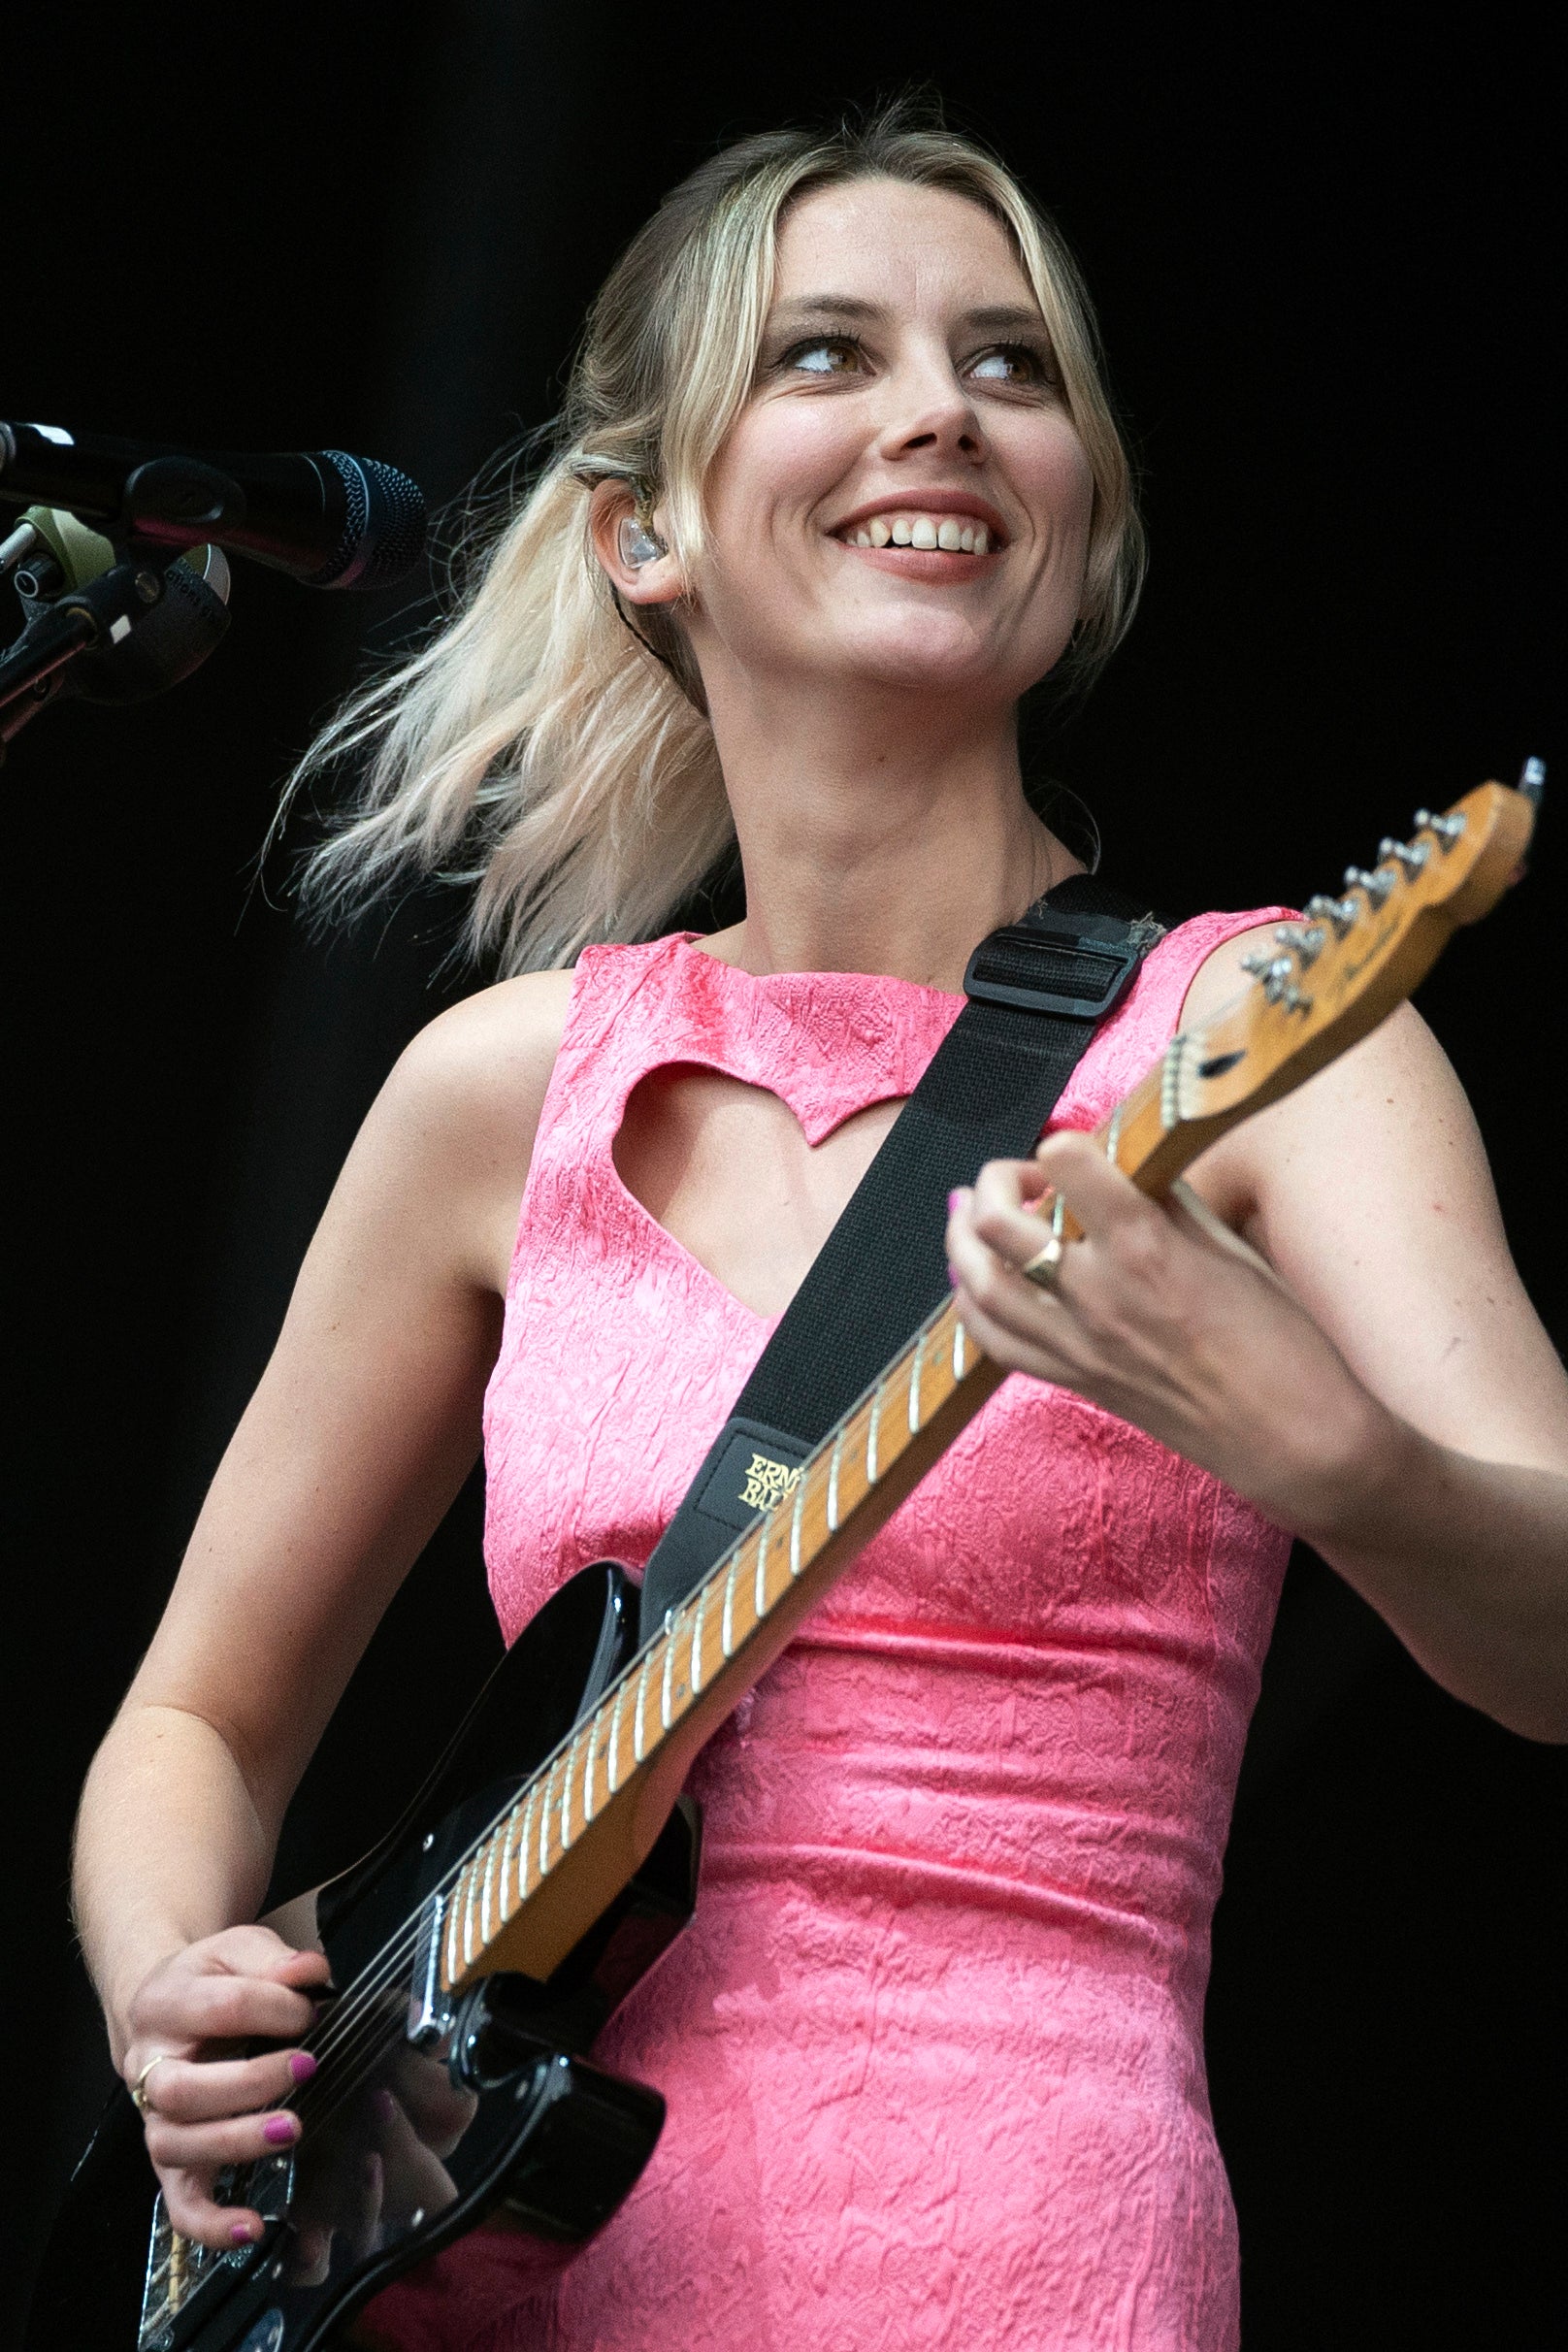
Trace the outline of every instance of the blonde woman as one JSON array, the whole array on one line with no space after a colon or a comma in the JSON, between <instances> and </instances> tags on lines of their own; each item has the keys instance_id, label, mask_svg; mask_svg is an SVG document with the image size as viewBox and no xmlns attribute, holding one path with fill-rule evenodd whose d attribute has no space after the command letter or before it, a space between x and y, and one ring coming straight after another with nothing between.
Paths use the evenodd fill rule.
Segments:
<instances>
[{"instance_id":1,"label":"blonde woman","mask_svg":"<svg viewBox=\"0 0 1568 2352\"><path fill-rule=\"evenodd\" d=\"M325 1965L251 1922L291 1789L379 1614L485 1441L490 1587L508 1638L566 1575L598 1555L645 1560L782 1309L952 1019L969 950L1076 866L1025 801L1015 740L1019 698L1050 670L1094 675L1128 621L1139 576L1139 533L1082 291L1057 238L1005 170L961 139L895 113L857 132L750 140L694 174L637 239L595 305L553 456L451 626L336 731L368 770L358 819L320 854L317 888L348 899L416 868L473 867L474 932L513 974L437 1021L405 1054L361 1132L303 1269L276 1354L215 1479L163 1623L93 1767L81 1816L77 1904L119 2069L146 2089L147 2145L178 2228L217 2246L255 2235L258 2217L213 2202L215 2168L292 2141L299 2047ZM1290 1531L1310 1537L1446 1686L1532 1737L1568 1737L1568 1387L1511 1268L1475 1127L1442 1055L1410 1013L1199 1163L1197 1189L1284 1280L1139 1195L1082 1138L1182 1021L1225 997L1258 912L1200 917L1165 936L1078 1068L1035 1163L992 1165L954 1202L948 1241L966 1323L1019 1377L998 1392L703 1758L708 1850L698 1921L613 2020L604 2062L661 2086L670 2118L648 2172L613 2222L548 2291L474 2238L381 2306L376 2342L486 2347L1116 2346L1216 2352L1237 2338L1235 2221L1207 2108L1200 2033L1208 1932L1236 1771ZM657 936L670 909L737 841L747 915L717 937ZM1087 1227L1049 1296L1018 1273L1039 1240L1024 1207L1049 1179Z\"/></svg>"}]
</instances>

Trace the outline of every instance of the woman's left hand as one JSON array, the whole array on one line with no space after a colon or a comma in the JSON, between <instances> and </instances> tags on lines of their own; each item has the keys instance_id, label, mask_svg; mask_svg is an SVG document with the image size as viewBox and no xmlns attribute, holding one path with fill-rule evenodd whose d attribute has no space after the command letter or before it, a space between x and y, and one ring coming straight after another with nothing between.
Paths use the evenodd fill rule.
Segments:
<instances>
[{"instance_id":1,"label":"woman's left hand","mask_svg":"<svg viewBox=\"0 0 1568 2352\"><path fill-rule=\"evenodd\" d=\"M1284 1527L1308 1536L1324 1534L1398 1464L1404 1427L1357 1380L1333 1345L1253 1251L1175 1195L1156 1203L1141 1193L1088 1136L1065 1131L1046 1139L1032 1161L992 1161L953 1201L946 1240L964 1325L993 1359L1075 1390L1225 1481ZM1048 1225L1030 1207L1059 1190L1085 1233L1063 1246L1050 1289L1039 1288L1020 1271L1046 1242Z\"/></svg>"}]
</instances>

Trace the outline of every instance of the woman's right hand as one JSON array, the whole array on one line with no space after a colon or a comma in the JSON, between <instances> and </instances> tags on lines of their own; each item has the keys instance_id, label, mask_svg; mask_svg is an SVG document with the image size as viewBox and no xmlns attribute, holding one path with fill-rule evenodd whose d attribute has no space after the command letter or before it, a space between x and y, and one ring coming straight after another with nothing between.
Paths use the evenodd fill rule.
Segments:
<instances>
[{"instance_id":1,"label":"woman's right hand","mask_svg":"<svg viewBox=\"0 0 1568 2352\"><path fill-rule=\"evenodd\" d=\"M142 2082L147 2143L172 2224L183 2236L223 2251L259 2239L263 2223L254 2208L219 2205L212 2196L215 2175L221 2168L274 2154L300 2139L299 2117L283 2107L317 2071L314 2057L296 2046L314 2017L313 1991L329 1982L329 1963L322 1951L296 1949L264 1925L231 1927L179 1950L149 1973L127 2005L121 2072L129 2087ZM243 2058L236 2051L258 2039L285 2045L261 2056Z\"/></svg>"}]
</instances>

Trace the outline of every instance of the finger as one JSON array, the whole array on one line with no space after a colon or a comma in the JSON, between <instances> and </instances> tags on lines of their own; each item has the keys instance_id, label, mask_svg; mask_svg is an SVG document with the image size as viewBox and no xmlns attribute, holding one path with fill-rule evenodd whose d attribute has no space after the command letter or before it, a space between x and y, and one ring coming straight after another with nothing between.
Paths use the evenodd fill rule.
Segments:
<instances>
[{"instance_id":1,"label":"finger","mask_svg":"<svg viewBox=\"0 0 1568 2352\"><path fill-rule=\"evenodd\" d=\"M1024 1276L1018 1266L969 1230L956 1233L950 1246L959 1314L965 1329L980 1349L1014 1368L1029 1369L1040 1377L1060 1381L1070 1377L1062 1348L1071 1337L1069 1304L1054 1290L1041 1290ZM1041 1248L1044 1237L1037 1225L1031 1238L1031 1253ZM1020 1342L1028 1353L1020 1356Z\"/></svg>"},{"instance_id":2,"label":"finger","mask_svg":"<svg viewBox=\"0 0 1568 2352\"><path fill-rule=\"evenodd\" d=\"M316 2074L318 2061L308 2051L274 2052L249 2060L200 2060L173 2055L161 2060L144 2087L148 2107L172 2122L193 2124L236 2116L270 2107L280 2107Z\"/></svg>"},{"instance_id":3,"label":"finger","mask_svg":"<svg viewBox=\"0 0 1568 2352\"><path fill-rule=\"evenodd\" d=\"M1101 1146L1089 1135L1063 1129L1046 1138L1037 1148L1034 1160L1046 1182L1062 1192L1086 1235L1094 1239L1158 1216L1159 1211L1123 1171L1107 1159Z\"/></svg>"},{"instance_id":4,"label":"finger","mask_svg":"<svg viewBox=\"0 0 1568 2352\"><path fill-rule=\"evenodd\" d=\"M243 1976L227 1973L185 1973L169 1970L147 1985L139 1998L134 2021L136 2042L186 2044L261 2039L297 2042L310 2027L315 2006L308 1993L271 1977Z\"/></svg>"},{"instance_id":5,"label":"finger","mask_svg":"<svg viewBox=\"0 0 1568 2352\"><path fill-rule=\"evenodd\" d=\"M146 2117L146 2140L152 2163L159 2170L215 2172L226 2165L254 2162L291 2150L302 2135L299 2117L286 2109L229 2117L213 2122L187 2124L177 2122L153 2108Z\"/></svg>"},{"instance_id":6,"label":"finger","mask_svg":"<svg viewBox=\"0 0 1568 2352\"><path fill-rule=\"evenodd\" d=\"M160 2181L171 2225L183 2237L223 2253L260 2241L264 2224L255 2208L218 2205L212 2195L213 2176L211 2172L173 2169L160 2171Z\"/></svg>"}]
</instances>

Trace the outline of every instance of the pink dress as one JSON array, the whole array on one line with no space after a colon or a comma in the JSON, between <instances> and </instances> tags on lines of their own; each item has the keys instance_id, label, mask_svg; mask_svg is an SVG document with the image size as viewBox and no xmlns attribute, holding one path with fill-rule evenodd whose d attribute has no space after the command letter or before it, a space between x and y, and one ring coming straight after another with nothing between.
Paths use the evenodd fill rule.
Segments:
<instances>
[{"instance_id":1,"label":"pink dress","mask_svg":"<svg viewBox=\"0 0 1568 2352\"><path fill-rule=\"evenodd\" d=\"M990 1401L705 1752L694 1780L707 1832L697 1919L613 2020L595 2056L665 2093L669 2121L646 2173L613 2222L552 2286L529 2288L506 2242L478 2235L430 2269L412 2341L474 2352L1225 2352L1238 2338L1236 2221L1208 2106L1201 2035L1211 1921L1237 1772L1289 1541L1218 1481L1073 1394L1016 1376ZM825 972L750 978L677 937L584 954L534 1153L485 1421L490 1589L508 1640L563 1579L599 1556L643 1564L770 1331L668 1235L620 1184L610 1151L630 1090L657 1065L700 1063L777 1093L814 1143L863 1106L909 1093L964 1000L894 979ZM1162 940L1072 1078L1056 1124L1094 1127L1164 1046L1202 959L1263 913L1202 916Z\"/></svg>"}]
</instances>

